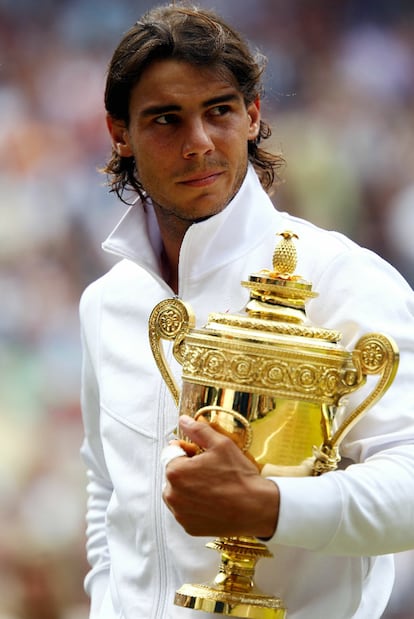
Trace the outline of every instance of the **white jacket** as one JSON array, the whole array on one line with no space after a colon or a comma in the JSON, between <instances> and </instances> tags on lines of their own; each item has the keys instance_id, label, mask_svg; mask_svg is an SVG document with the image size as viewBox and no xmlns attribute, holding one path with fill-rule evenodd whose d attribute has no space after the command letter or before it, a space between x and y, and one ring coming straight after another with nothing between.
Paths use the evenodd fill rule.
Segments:
<instances>
[{"instance_id":1,"label":"white jacket","mask_svg":"<svg viewBox=\"0 0 414 619\"><path fill-rule=\"evenodd\" d=\"M281 507L277 531L268 545L275 558L260 560L256 569L256 583L264 592L281 596L288 606L288 619L379 619L388 600L393 581L392 552L414 547L414 293L397 272L380 258L337 233L328 232L276 210L250 167L241 190L224 211L189 228L182 244L179 266L179 296L194 308L199 326L205 325L209 312L241 312L249 294L239 283L251 273L270 266L277 233L290 228L299 235L297 273L312 283L319 296L308 303L307 312L312 323L343 332L342 343L351 348L363 333L376 331L391 335L398 344L401 357L397 378L383 399L359 422L342 444L341 454L359 464L314 478L277 478L281 494ZM84 353L82 402L85 432L82 454L88 470L88 558L92 568L84 584L92 599L91 619L201 619L212 615L173 606L174 591L184 583L208 583L216 573L220 555L203 547L211 539L190 537L176 522L162 501L164 473L159 457L177 424L177 410L153 360L148 339L148 317L156 303L174 294L161 277L158 263L159 241L154 215L139 204L131 207L103 247L124 259L86 290L80 303ZM179 380L180 368L168 352L169 361Z\"/></svg>"}]
</instances>

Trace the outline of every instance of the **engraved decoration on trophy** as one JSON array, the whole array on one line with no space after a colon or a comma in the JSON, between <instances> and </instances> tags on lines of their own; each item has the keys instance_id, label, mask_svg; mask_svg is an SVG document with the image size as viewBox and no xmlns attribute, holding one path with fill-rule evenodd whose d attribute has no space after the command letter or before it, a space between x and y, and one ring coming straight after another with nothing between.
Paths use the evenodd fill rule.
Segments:
<instances>
[{"instance_id":1,"label":"engraved decoration on trophy","mask_svg":"<svg viewBox=\"0 0 414 619\"><path fill-rule=\"evenodd\" d=\"M395 377L399 358L397 347L392 339L380 333L369 333L362 336L351 352L340 345L341 333L310 324L305 309L306 301L317 296L310 283L295 274L297 259L294 232L284 231L273 255L273 269L251 274L241 285L250 290L250 298L242 314L211 313L206 324L202 329L195 328L195 317L190 306L176 297L162 301L153 309L149 321L149 337L154 359L179 409L179 413L203 419L232 438L265 476L316 476L336 469L340 459L339 446L346 435L369 409L383 396ZM256 619L286 619L288 610L282 600L259 590L254 581L255 567L259 559L272 556L265 543L250 537L225 537L206 544L221 554L220 570L210 583L184 584L176 593L174 603L180 606L233 617ZM172 341L174 356L182 367L182 385L179 389L165 358L162 340ZM346 398L365 384L370 374L378 377L372 389L353 410L348 410Z\"/></svg>"}]
</instances>

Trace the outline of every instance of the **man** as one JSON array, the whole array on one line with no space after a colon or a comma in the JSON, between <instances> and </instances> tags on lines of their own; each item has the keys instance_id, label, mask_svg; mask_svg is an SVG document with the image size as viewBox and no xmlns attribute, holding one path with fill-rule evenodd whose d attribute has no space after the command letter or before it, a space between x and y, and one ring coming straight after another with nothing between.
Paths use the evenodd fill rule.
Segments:
<instances>
[{"instance_id":1,"label":"man","mask_svg":"<svg viewBox=\"0 0 414 619\"><path fill-rule=\"evenodd\" d=\"M125 35L110 61L105 97L108 125L114 150L106 167L111 187L124 202L132 191L133 204L103 247L123 259L107 274L89 287L83 295L81 306L84 359L82 396L85 434L82 452L88 471L88 558L92 568L86 579L93 619L181 619L211 615L173 605L174 593L184 582L207 583L217 571L218 555L204 547L215 536L246 535L265 539L275 558L260 561L256 576L258 586L271 595L280 595L287 604L290 619L375 619L381 616L393 587L393 553L414 546L414 408L412 394L414 359L414 296L411 289L391 266L339 234L327 232L275 209L267 194L283 160L262 150L261 141L270 134L260 115L260 82L262 67L240 36L213 14L195 8L172 6L152 10ZM299 236L297 273L312 283L320 296L308 303L310 321L343 332L343 343L351 349L362 333L378 331L394 337L402 354L398 376L384 398L360 421L341 446L342 455L354 463L347 468L316 477L290 478L264 478L231 440L204 424L184 416L179 423L185 434L204 450L200 455L176 457L163 466L161 457L177 426L178 412L153 360L148 340L148 316L159 301L177 295L192 306L201 327L211 311L238 313L248 299L239 281L269 264L275 244L275 233L288 229Z\"/></svg>"}]
</instances>

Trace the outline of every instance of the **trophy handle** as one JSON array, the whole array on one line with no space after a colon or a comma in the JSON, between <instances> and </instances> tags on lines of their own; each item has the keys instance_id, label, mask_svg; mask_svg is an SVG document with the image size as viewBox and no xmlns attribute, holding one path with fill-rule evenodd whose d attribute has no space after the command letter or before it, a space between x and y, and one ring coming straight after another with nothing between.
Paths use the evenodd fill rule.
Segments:
<instances>
[{"instance_id":1,"label":"trophy handle","mask_svg":"<svg viewBox=\"0 0 414 619\"><path fill-rule=\"evenodd\" d=\"M398 347L392 338L378 333L365 334L359 339L352 354L354 362L362 376L380 374L379 378L375 387L368 395L347 417L343 423L334 433L331 438L327 438L320 449L315 449L316 458L313 475L318 475L327 471L335 469L340 458L338 454L338 448L343 439L359 420L385 393L391 385L398 369L399 357Z\"/></svg>"},{"instance_id":2,"label":"trophy handle","mask_svg":"<svg viewBox=\"0 0 414 619\"><path fill-rule=\"evenodd\" d=\"M231 409L227 409L223 407L214 405L199 408L194 415L194 419L197 420L202 417L218 431L226 435L233 440L243 452L247 452L251 445L253 436L251 426L248 420L241 414ZM224 416L229 418L220 423L220 418Z\"/></svg>"},{"instance_id":3,"label":"trophy handle","mask_svg":"<svg viewBox=\"0 0 414 619\"><path fill-rule=\"evenodd\" d=\"M164 348L162 344L161 340L173 340L173 354L177 361L182 365L184 360L182 349L182 345L183 341L190 330L195 324L195 316L190 306L177 298L173 298L162 301L155 306L151 313L149 320L149 337L151 349L158 368L177 405L179 404L180 392L171 370L165 358Z\"/></svg>"}]
</instances>

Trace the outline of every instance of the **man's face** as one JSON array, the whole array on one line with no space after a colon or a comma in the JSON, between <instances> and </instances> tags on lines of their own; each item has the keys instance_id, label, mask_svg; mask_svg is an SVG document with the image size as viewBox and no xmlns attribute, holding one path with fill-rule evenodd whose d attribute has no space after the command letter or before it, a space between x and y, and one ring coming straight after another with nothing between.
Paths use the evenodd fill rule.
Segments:
<instances>
[{"instance_id":1,"label":"man's face","mask_svg":"<svg viewBox=\"0 0 414 619\"><path fill-rule=\"evenodd\" d=\"M154 61L144 72L131 94L130 107L130 123L128 127L116 121L107 120L117 151L123 156L134 156L139 179L147 193L166 216L180 219L189 223L210 217L224 209L240 187L246 172L248 158L247 141L258 136L260 119L259 106L257 101L246 108L243 97L231 79L227 79L210 68L198 67L182 61L169 59Z\"/></svg>"}]
</instances>

